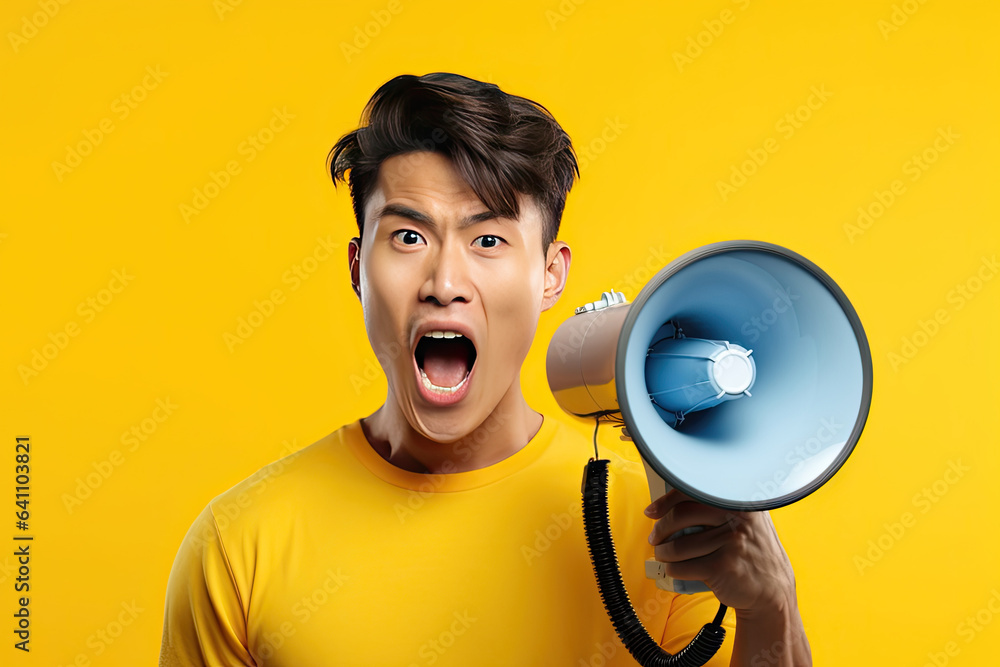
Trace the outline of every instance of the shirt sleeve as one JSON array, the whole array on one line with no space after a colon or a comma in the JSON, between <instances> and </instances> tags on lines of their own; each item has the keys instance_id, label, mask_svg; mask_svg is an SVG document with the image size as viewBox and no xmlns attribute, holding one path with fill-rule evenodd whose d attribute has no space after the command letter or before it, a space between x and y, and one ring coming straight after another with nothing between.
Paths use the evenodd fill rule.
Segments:
<instances>
[{"instance_id":1,"label":"shirt sleeve","mask_svg":"<svg viewBox=\"0 0 1000 667\"><path fill-rule=\"evenodd\" d=\"M163 629L159 667L240 667L257 665L247 648L246 620L241 599L210 503L194 521L181 544L170 573L167 586Z\"/></svg>"},{"instance_id":2,"label":"shirt sleeve","mask_svg":"<svg viewBox=\"0 0 1000 667\"><path fill-rule=\"evenodd\" d=\"M719 601L712 592L689 594L677 594L672 601L663 637L660 643L662 648L672 654L676 654L686 647L701 628L714 619L719 607ZM706 663L706 667L729 667L732 656L736 630L734 609L729 608L721 625L727 630L723 644L713 658Z\"/></svg>"}]
</instances>

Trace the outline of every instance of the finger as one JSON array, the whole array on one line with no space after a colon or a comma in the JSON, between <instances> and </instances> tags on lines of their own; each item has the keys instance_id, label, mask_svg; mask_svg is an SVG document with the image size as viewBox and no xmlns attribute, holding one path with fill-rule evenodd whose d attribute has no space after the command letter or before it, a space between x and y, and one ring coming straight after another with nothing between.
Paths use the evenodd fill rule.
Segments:
<instances>
[{"instance_id":1,"label":"finger","mask_svg":"<svg viewBox=\"0 0 1000 667\"><path fill-rule=\"evenodd\" d=\"M717 550L706 555L691 559L666 563L664 569L667 576L676 579L688 581L700 581L707 584L716 574L718 557L720 552Z\"/></svg>"},{"instance_id":2,"label":"finger","mask_svg":"<svg viewBox=\"0 0 1000 667\"><path fill-rule=\"evenodd\" d=\"M671 491L666 494L652 501L644 510L644 514L651 518L657 519L661 517L662 513L660 509L661 506L668 502Z\"/></svg>"},{"instance_id":3,"label":"finger","mask_svg":"<svg viewBox=\"0 0 1000 667\"><path fill-rule=\"evenodd\" d=\"M711 528L731 524L729 518L733 513L693 501L684 501L676 504L661 518L655 522L649 537L650 544L657 545L667 540L678 531L697 526Z\"/></svg>"},{"instance_id":4,"label":"finger","mask_svg":"<svg viewBox=\"0 0 1000 667\"><path fill-rule=\"evenodd\" d=\"M725 546L730 537L730 531L728 526L722 525L699 532L679 537L659 544L654 547L654 555L656 560L667 563L675 563L700 558L714 553Z\"/></svg>"},{"instance_id":5,"label":"finger","mask_svg":"<svg viewBox=\"0 0 1000 667\"><path fill-rule=\"evenodd\" d=\"M651 518L660 518L675 505L680 502L693 501L693 499L675 488L671 488L667 493L652 502L645 510L645 514Z\"/></svg>"}]
</instances>

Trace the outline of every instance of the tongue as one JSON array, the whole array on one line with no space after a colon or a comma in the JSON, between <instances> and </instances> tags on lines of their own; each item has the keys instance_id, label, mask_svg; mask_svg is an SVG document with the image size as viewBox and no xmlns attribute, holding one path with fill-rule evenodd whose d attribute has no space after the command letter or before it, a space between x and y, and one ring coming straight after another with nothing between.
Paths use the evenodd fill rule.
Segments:
<instances>
[{"instance_id":1,"label":"tongue","mask_svg":"<svg viewBox=\"0 0 1000 667\"><path fill-rule=\"evenodd\" d=\"M466 349L462 343L457 344L447 339L430 339L425 344L426 348L423 363L423 369L429 380L435 385L442 387L452 387L457 385L462 381L469 371L467 353Z\"/></svg>"}]
</instances>

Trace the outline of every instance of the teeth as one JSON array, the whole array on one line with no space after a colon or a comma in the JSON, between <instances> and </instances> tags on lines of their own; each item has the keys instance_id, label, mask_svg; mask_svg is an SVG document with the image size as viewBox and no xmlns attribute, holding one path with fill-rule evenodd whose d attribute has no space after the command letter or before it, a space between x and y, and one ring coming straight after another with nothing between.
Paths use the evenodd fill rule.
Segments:
<instances>
[{"instance_id":1,"label":"teeth","mask_svg":"<svg viewBox=\"0 0 1000 667\"><path fill-rule=\"evenodd\" d=\"M437 330L433 331L430 331L424 334L423 337L442 338L450 339L452 338L463 337L463 335L457 332L451 331L444 331Z\"/></svg>"},{"instance_id":2,"label":"teeth","mask_svg":"<svg viewBox=\"0 0 1000 667\"><path fill-rule=\"evenodd\" d=\"M465 384L469 377L468 373L463 380L459 384L454 387L441 387L434 384L430 381L423 369L420 369L420 372L423 384L425 388L431 391L442 394L451 394L460 389Z\"/></svg>"}]
</instances>

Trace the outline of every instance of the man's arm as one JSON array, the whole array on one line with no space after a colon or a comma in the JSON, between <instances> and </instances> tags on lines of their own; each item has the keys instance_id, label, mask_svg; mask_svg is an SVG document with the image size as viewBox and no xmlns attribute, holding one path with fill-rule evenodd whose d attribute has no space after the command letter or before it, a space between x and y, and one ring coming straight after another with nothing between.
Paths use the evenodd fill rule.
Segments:
<instances>
[{"instance_id":1,"label":"man's arm","mask_svg":"<svg viewBox=\"0 0 1000 667\"><path fill-rule=\"evenodd\" d=\"M736 635L731 667L803 667L812 665L811 653L797 605L794 572L767 512L731 512L699 503L677 490L672 490L651 504L646 511L646 515L657 520L650 538L657 559L666 563L666 573L675 579L703 581L722 603L733 609L736 615ZM706 526L705 530L668 541L670 536L685 527Z\"/></svg>"},{"instance_id":2,"label":"man's arm","mask_svg":"<svg viewBox=\"0 0 1000 667\"><path fill-rule=\"evenodd\" d=\"M159 662L161 667L244 667L257 665L248 650L246 625L241 596L233 578L230 566L213 513L208 505L195 520L185 537L176 557L168 580L162 640Z\"/></svg>"},{"instance_id":3,"label":"man's arm","mask_svg":"<svg viewBox=\"0 0 1000 667\"><path fill-rule=\"evenodd\" d=\"M812 665L811 651L798 610L794 594L787 605L762 613L737 610L736 636L731 667L738 666L760 667Z\"/></svg>"}]
</instances>

